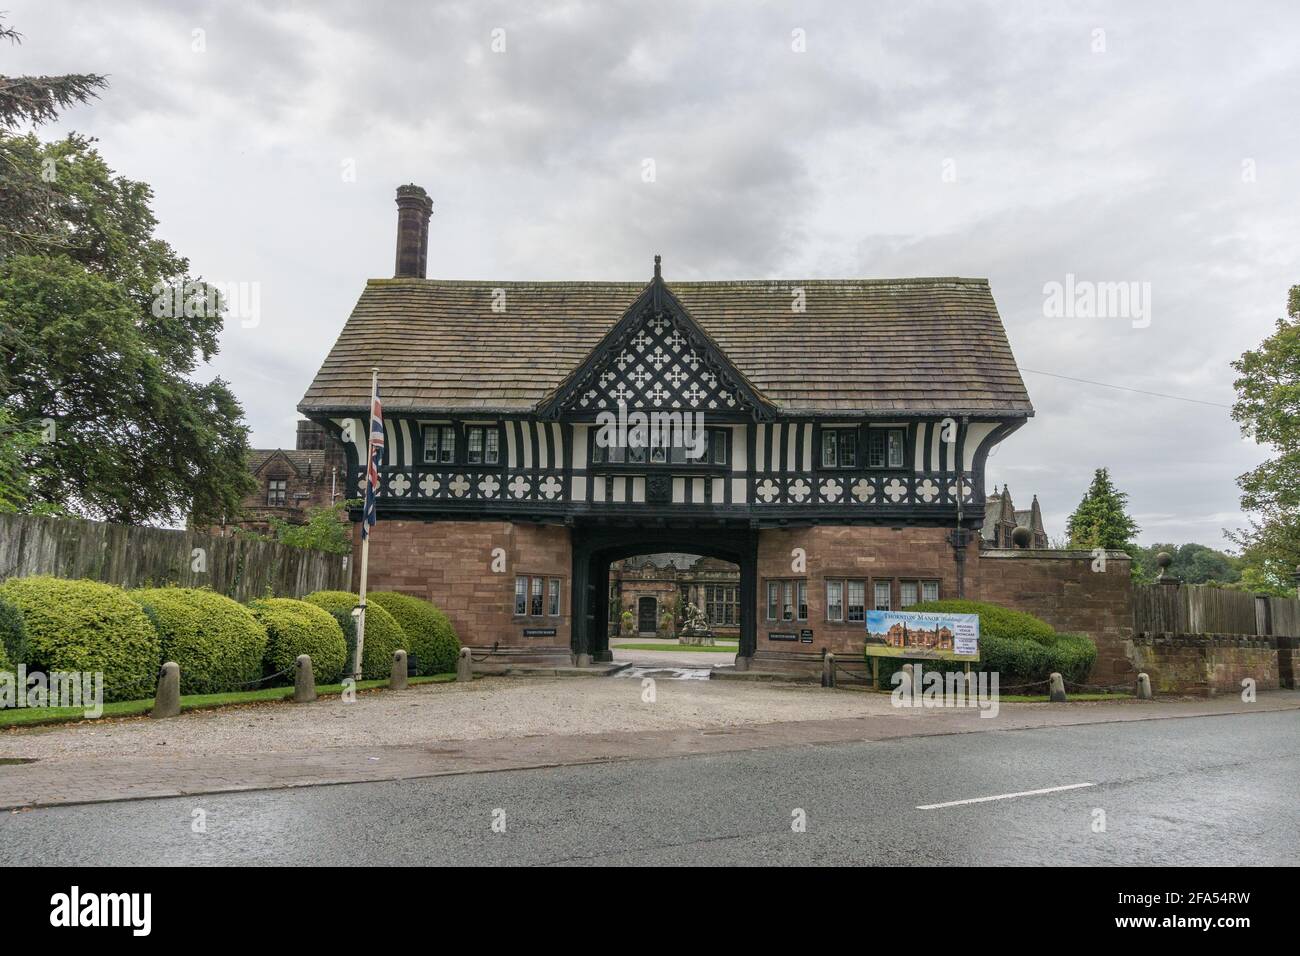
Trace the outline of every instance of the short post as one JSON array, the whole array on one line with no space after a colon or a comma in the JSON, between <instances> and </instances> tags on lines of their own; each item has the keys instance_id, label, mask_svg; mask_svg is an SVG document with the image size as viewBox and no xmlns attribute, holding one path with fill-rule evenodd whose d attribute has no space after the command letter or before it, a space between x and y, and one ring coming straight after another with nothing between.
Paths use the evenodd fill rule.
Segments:
<instances>
[{"instance_id":1,"label":"short post","mask_svg":"<svg viewBox=\"0 0 1300 956\"><path fill-rule=\"evenodd\" d=\"M1050 676L1050 681L1049 702L1067 702L1067 698L1062 675L1057 672L1053 672Z\"/></svg>"},{"instance_id":2,"label":"short post","mask_svg":"<svg viewBox=\"0 0 1300 956\"><path fill-rule=\"evenodd\" d=\"M473 675L471 649L468 647L462 647L459 653L456 670L456 681L472 681Z\"/></svg>"},{"instance_id":3,"label":"short post","mask_svg":"<svg viewBox=\"0 0 1300 956\"><path fill-rule=\"evenodd\" d=\"M750 670L752 658L748 656L737 654L734 664L734 667L737 672L746 672Z\"/></svg>"},{"instance_id":4,"label":"short post","mask_svg":"<svg viewBox=\"0 0 1300 956\"><path fill-rule=\"evenodd\" d=\"M916 699L920 700L920 688L917 683L914 666L910 663L906 663L902 665L901 670L905 676L904 680L910 692Z\"/></svg>"},{"instance_id":5,"label":"short post","mask_svg":"<svg viewBox=\"0 0 1300 956\"><path fill-rule=\"evenodd\" d=\"M176 662L167 662L162 665L159 674L154 707L149 714L153 718L168 718L178 716L180 712L180 668Z\"/></svg>"},{"instance_id":6,"label":"short post","mask_svg":"<svg viewBox=\"0 0 1300 956\"><path fill-rule=\"evenodd\" d=\"M592 658L590 654L586 653L579 653L575 655L575 666L582 668L591 666Z\"/></svg>"},{"instance_id":7,"label":"short post","mask_svg":"<svg viewBox=\"0 0 1300 956\"><path fill-rule=\"evenodd\" d=\"M317 699L312 662L310 656L305 653L297 657L295 663L295 679L293 701L301 703L312 702Z\"/></svg>"},{"instance_id":8,"label":"short post","mask_svg":"<svg viewBox=\"0 0 1300 956\"><path fill-rule=\"evenodd\" d=\"M827 688L835 688L835 658L833 653L828 651L823 658L822 679L822 687Z\"/></svg>"},{"instance_id":9,"label":"short post","mask_svg":"<svg viewBox=\"0 0 1300 956\"><path fill-rule=\"evenodd\" d=\"M1138 674L1137 683L1136 698L1142 700L1152 700L1153 698L1149 675L1144 672Z\"/></svg>"},{"instance_id":10,"label":"short post","mask_svg":"<svg viewBox=\"0 0 1300 956\"><path fill-rule=\"evenodd\" d=\"M407 689L408 683L407 652L399 649L394 652L390 680L390 689L395 690Z\"/></svg>"}]
</instances>

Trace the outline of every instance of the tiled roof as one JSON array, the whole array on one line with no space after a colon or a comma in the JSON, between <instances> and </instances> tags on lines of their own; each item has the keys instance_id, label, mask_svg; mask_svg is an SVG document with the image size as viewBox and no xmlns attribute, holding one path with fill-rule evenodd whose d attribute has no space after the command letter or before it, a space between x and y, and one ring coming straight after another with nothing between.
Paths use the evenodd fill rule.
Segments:
<instances>
[{"instance_id":1,"label":"tiled roof","mask_svg":"<svg viewBox=\"0 0 1300 956\"><path fill-rule=\"evenodd\" d=\"M666 285L757 391L784 412L961 413L1028 415L1033 411L985 279L943 279L672 282ZM646 288L644 284L595 282L505 282L386 279L370 281L298 408L302 412L358 411L367 408L371 366L378 366L386 410L529 412L576 368ZM805 311L792 309L796 289L804 290ZM492 309L504 293L504 311Z\"/></svg>"}]
</instances>

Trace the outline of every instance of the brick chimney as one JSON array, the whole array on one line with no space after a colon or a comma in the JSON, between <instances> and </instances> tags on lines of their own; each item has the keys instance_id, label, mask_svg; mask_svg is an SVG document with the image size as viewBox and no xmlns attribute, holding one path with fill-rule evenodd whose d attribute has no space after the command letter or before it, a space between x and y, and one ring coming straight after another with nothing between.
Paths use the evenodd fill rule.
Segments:
<instances>
[{"instance_id":1,"label":"brick chimney","mask_svg":"<svg viewBox=\"0 0 1300 956\"><path fill-rule=\"evenodd\" d=\"M399 209L395 267L395 278L426 278L427 264L428 226L433 203L423 188L412 184L397 187L396 202Z\"/></svg>"}]
</instances>

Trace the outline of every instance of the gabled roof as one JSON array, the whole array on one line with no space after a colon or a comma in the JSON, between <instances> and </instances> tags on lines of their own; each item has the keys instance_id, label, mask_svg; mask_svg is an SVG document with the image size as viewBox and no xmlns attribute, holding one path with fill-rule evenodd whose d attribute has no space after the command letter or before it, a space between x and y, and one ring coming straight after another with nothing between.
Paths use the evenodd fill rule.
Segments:
<instances>
[{"instance_id":1,"label":"gabled roof","mask_svg":"<svg viewBox=\"0 0 1300 956\"><path fill-rule=\"evenodd\" d=\"M656 256L655 277L626 312L577 367L537 404L538 414L555 418L563 411L613 410L619 400L624 399L629 408L646 410L677 405L685 409L718 412L746 410L762 418L771 418L776 407L758 392L662 282ZM614 395L611 385L627 388L628 394L620 399ZM653 400L647 382L664 390ZM692 388L700 390L689 395L683 394ZM676 381L665 381L668 372ZM635 377L644 375L637 386Z\"/></svg>"},{"instance_id":2,"label":"gabled roof","mask_svg":"<svg viewBox=\"0 0 1300 956\"><path fill-rule=\"evenodd\" d=\"M275 459L283 459L297 475L302 476L310 469L313 474L319 474L324 467L326 452L322 450L249 449L247 458L248 468L252 474L257 475Z\"/></svg>"},{"instance_id":3,"label":"gabled roof","mask_svg":"<svg viewBox=\"0 0 1300 956\"><path fill-rule=\"evenodd\" d=\"M963 414L1026 416L1034 413L985 279L942 279L673 282L665 285L759 397L786 413ZM530 414L584 363L647 287L643 284L598 282L514 282L383 279L370 281L298 407L304 414L355 413L368 407L371 366L378 366L385 407L389 411ZM794 308L802 289L804 311Z\"/></svg>"}]
</instances>

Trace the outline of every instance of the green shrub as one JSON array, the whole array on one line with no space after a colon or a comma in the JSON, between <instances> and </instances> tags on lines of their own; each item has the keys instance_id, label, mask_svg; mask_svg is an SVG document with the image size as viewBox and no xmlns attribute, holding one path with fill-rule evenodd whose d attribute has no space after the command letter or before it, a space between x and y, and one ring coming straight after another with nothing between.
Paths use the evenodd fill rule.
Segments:
<instances>
[{"instance_id":1,"label":"green shrub","mask_svg":"<svg viewBox=\"0 0 1300 956\"><path fill-rule=\"evenodd\" d=\"M370 602L367 611L365 636L362 665L362 679L380 679L388 677L391 673L393 653L399 649L407 649L408 639L397 621L383 607ZM303 599L332 613L341 612L348 615L359 602L358 595L341 591L317 591ZM355 634L349 646L349 665L355 652Z\"/></svg>"},{"instance_id":2,"label":"green shrub","mask_svg":"<svg viewBox=\"0 0 1300 956\"><path fill-rule=\"evenodd\" d=\"M940 600L915 604L908 611L975 614L980 617L980 657L979 670L999 672L1000 687L1007 688L1043 681L1054 671L1060 672L1066 681L1078 683L1085 679L1095 660L1097 652L1095 644L1084 635L1057 634L1050 625L1032 615L988 603L964 600ZM948 672L965 669L965 661L921 660L924 668ZM887 668L881 667L882 686L889 687ZM889 658L896 663L890 674L904 663L904 659Z\"/></svg>"},{"instance_id":3,"label":"green shrub","mask_svg":"<svg viewBox=\"0 0 1300 956\"><path fill-rule=\"evenodd\" d=\"M26 663L31 670L103 673L105 701L114 701L146 698L154 695L160 661L160 638L147 617L122 589L95 581L37 576L7 580L0 588L0 596L18 608L27 640Z\"/></svg>"},{"instance_id":4,"label":"green shrub","mask_svg":"<svg viewBox=\"0 0 1300 956\"><path fill-rule=\"evenodd\" d=\"M264 674L271 675L293 667L298 656L305 653L311 657L314 680L319 684L335 684L342 678L348 657L348 648L343 631L333 615L313 603L285 598L271 598L252 602L248 608L267 631L268 639L264 662ZM291 673L282 683L292 683L293 677Z\"/></svg>"},{"instance_id":5,"label":"green shrub","mask_svg":"<svg viewBox=\"0 0 1300 956\"><path fill-rule=\"evenodd\" d=\"M980 638L988 636L1011 638L1026 638L1049 644L1055 638L1055 632L1049 624L1029 614L988 603L966 600L949 599L919 603L906 610L913 611L974 614L980 615Z\"/></svg>"},{"instance_id":6,"label":"green shrub","mask_svg":"<svg viewBox=\"0 0 1300 956\"><path fill-rule=\"evenodd\" d=\"M11 663L5 651L3 644L0 644L0 673L10 672L14 672L15 668Z\"/></svg>"},{"instance_id":7,"label":"green shrub","mask_svg":"<svg viewBox=\"0 0 1300 956\"><path fill-rule=\"evenodd\" d=\"M163 661L175 661L180 668L182 694L220 693L244 689L260 678L267 641L266 631L249 610L234 600L206 589L167 587L130 591L130 597L148 611L157 624Z\"/></svg>"},{"instance_id":8,"label":"green shrub","mask_svg":"<svg viewBox=\"0 0 1300 956\"><path fill-rule=\"evenodd\" d=\"M1085 635L1064 633L1055 635L1055 642L1047 648L1050 657L1047 673L1055 671L1061 673L1065 681L1078 684L1084 683L1096 660L1098 651L1095 643Z\"/></svg>"},{"instance_id":9,"label":"green shrub","mask_svg":"<svg viewBox=\"0 0 1300 956\"><path fill-rule=\"evenodd\" d=\"M368 601L381 606L393 616L409 640L408 653L414 655L420 674L428 675L455 672L460 643L448 617L432 603L413 596L395 592L379 591L368 594Z\"/></svg>"},{"instance_id":10,"label":"green shrub","mask_svg":"<svg viewBox=\"0 0 1300 956\"><path fill-rule=\"evenodd\" d=\"M17 607L8 600L0 599L0 652L10 664L14 665L25 662L27 639L20 612Z\"/></svg>"}]
</instances>

